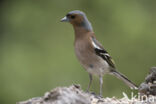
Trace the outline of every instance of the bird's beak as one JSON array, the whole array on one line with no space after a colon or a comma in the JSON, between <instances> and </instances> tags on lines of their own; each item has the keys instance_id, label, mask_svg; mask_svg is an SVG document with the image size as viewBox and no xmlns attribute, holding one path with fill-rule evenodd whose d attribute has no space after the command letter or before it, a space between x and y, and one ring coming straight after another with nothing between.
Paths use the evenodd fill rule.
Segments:
<instances>
[{"instance_id":1,"label":"bird's beak","mask_svg":"<svg viewBox=\"0 0 156 104\"><path fill-rule=\"evenodd\" d=\"M65 17L61 19L61 22L69 22L69 20L65 15Z\"/></svg>"}]
</instances>

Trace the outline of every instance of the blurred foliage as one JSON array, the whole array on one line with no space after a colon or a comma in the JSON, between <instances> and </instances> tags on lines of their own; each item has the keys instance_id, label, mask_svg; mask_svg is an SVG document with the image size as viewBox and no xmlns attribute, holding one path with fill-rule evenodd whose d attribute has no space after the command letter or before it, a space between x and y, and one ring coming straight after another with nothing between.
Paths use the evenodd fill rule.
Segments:
<instances>
[{"instance_id":1,"label":"blurred foliage","mask_svg":"<svg viewBox=\"0 0 156 104\"><path fill-rule=\"evenodd\" d=\"M0 10L1 14L0 19L0 58L1 56L0 65L0 104L12 104L18 101L25 100L32 97L44 95L42 94L47 91L58 86L68 86L72 84L80 84L84 90L86 89L89 81L88 74L82 67L77 60L74 54L73 42L74 38L72 25L65 23L60 23L60 19L66 15L69 11L76 10L81 10L86 13L93 26L96 36L112 56L116 62L116 67L138 85L144 80L149 68L156 65L156 18L156 0L80 0L14 0L4 0L0 2ZM131 91L123 82L112 76L106 75L104 78L104 84L103 89L104 97L109 96L109 97L114 96L121 97L123 92L130 94ZM94 81L91 90L98 93L99 89L99 83L98 78L94 77Z\"/></svg>"}]
</instances>

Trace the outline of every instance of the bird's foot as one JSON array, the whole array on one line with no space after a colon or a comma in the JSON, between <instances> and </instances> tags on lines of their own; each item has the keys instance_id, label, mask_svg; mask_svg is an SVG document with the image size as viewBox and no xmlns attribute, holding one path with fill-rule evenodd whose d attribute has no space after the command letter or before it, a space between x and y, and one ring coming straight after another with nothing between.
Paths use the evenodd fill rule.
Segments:
<instances>
[{"instance_id":1,"label":"bird's foot","mask_svg":"<svg viewBox=\"0 0 156 104\"><path fill-rule=\"evenodd\" d=\"M99 94L97 94L94 92L88 91L88 90L85 92L92 95L96 98L100 100L98 101L102 100L103 96Z\"/></svg>"},{"instance_id":2,"label":"bird's foot","mask_svg":"<svg viewBox=\"0 0 156 104\"><path fill-rule=\"evenodd\" d=\"M94 96L98 99L102 99L104 97L101 95L96 95Z\"/></svg>"},{"instance_id":3,"label":"bird's foot","mask_svg":"<svg viewBox=\"0 0 156 104\"><path fill-rule=\"evenodd\" d=\"M95 94L97 93L93 92L87 90L85 92L90 94L93 95L97 95Z\"/></svg>"}]
</instances>

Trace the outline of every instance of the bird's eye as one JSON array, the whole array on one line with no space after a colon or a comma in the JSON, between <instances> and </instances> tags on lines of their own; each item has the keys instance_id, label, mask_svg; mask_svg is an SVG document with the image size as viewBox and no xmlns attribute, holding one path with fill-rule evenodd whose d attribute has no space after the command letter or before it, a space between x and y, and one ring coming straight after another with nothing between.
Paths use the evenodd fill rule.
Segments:
<instances>
[{"instance_id":1,"label":"bird's eye","mask_svg":"<svg viewBox=\"0 0 156 104\"><path fill-rule=\"evenodd\" d=\"M71 19L74 19L76 17L73 15L72 14Z\"/></svg>"}]
</instances>

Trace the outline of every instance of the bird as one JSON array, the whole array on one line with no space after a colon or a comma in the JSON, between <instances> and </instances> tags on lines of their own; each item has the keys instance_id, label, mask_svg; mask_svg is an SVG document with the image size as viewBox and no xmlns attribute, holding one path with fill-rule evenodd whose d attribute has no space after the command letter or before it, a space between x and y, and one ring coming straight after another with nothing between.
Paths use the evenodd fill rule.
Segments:
<instances>
[{"instance_id":1,"label":"bird","mask_svg":"<svg viewBox=\"0 0 156 104\"><path fill-rule=\"evenodd\" d=\"M88 92L92 83L93 77L94 76L95 76L99 77L100 87L99 95L102 96L103 78L104 75L107 74L113 75L121 80L132 89L138 89L138 87L124 75L118 71L112 58L109 54L104 48L100 42L96 39L92 26L87 17L85 13L79 10L74 10L67 13L64 18L61 19L61 22L69 22L73 27L75 35L74 44L74 48L76 56L80 63L89 74L89 83L87 89Z\"/></svg>"}]
</instances>

